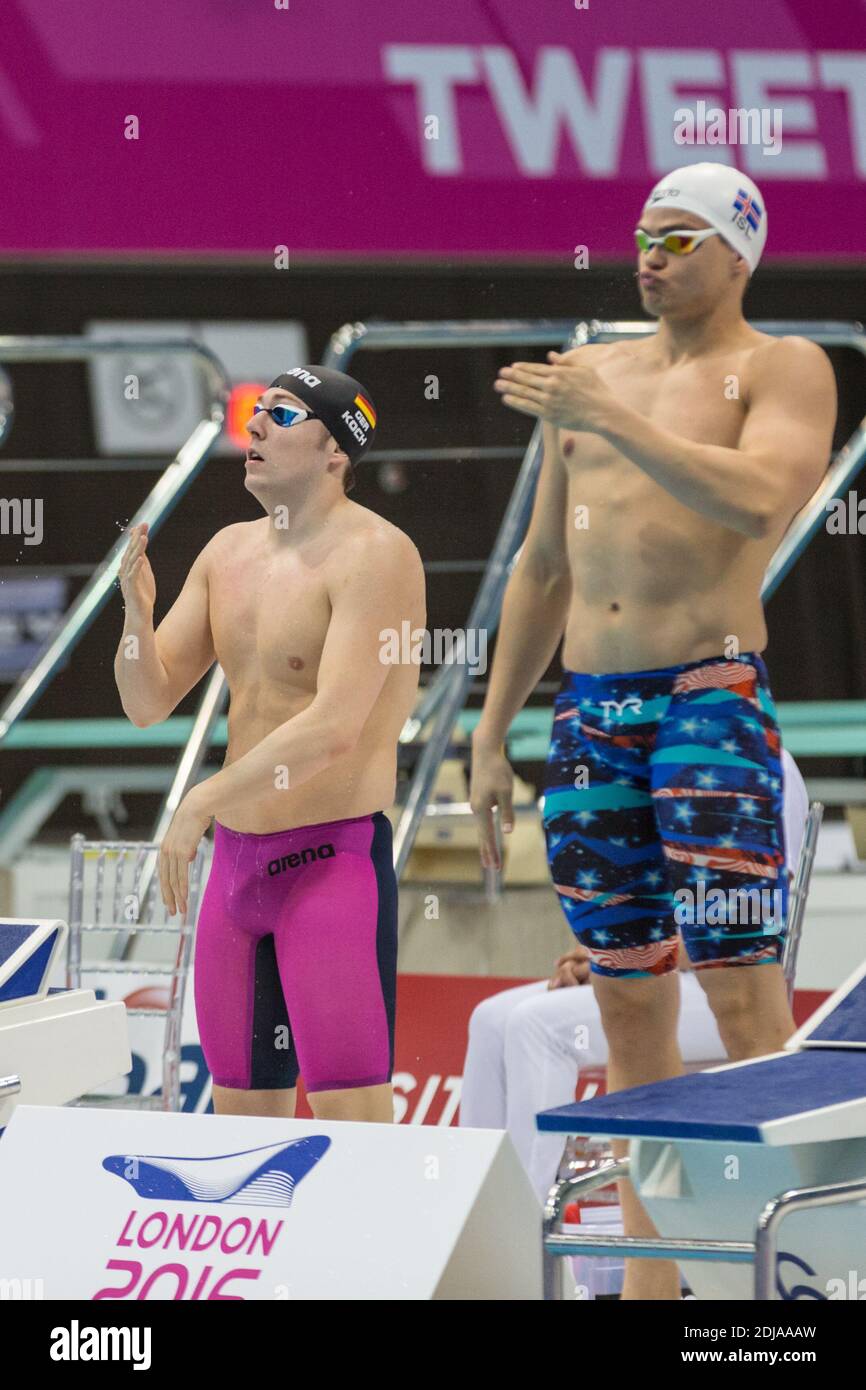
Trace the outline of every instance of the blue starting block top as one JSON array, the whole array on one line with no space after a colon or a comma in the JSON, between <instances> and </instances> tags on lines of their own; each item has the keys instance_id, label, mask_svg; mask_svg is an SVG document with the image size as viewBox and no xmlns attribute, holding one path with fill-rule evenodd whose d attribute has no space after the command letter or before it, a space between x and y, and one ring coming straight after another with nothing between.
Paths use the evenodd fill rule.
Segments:
<instances>
[{"instance_id":1,"label":"blue starting block top","mask_svg":"<svg viewBox=\"0 0 866 1390\"><path fill-rule=\"evenodd\" d=\"M866 1137L866 965L865 961L788 1041L782 1053L664 1080L542 1112L535 1117L538 1130L580 1135L752 1143L778 1145Z\"/></svg>"},{"instance_id":2,"label":"blue starting block top","mask_svg":"<svg viewBox=\"0 0 866 1390\"><path fill-rule=\"evenodd\" d=\"M56 956L64 941L67 928L64 922L57 920L32 920L5 918L0 920L0 1005L22 1002L26 1000L44 997L48 989L47 981Z\"/></svg>"},{"instance_id":3,"label":"blue starting block top","mask_svg":"<svg viewBox=\"0 0 866 1390\"><path fill-rule=\"evenodd\" d=\"M582 1135L773 1144L814 1141L818 1139L866 1136L866 1051L832 1051L822 1049L785 1053L665 1080L549 1110L537 1115L537 1130Z\"/></svg>"},{"instance_id":4,"label":"blue starting block top","mask_svg":"<svg viewBox=\"0 0 866 1390\"><path fill-rule=\"evenodd\" d=\"M866 1049L866 962L826 1000L785 1046L790 1049L811 1048L841 1048Z\"/></svg>"}]
</instances>

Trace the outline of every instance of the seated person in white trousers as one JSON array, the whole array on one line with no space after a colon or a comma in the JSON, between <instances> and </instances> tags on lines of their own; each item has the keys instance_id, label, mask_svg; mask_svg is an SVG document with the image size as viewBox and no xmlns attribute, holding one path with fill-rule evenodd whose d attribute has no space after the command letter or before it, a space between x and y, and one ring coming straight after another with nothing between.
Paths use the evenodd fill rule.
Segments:
<instances>
[{"instance_id":1,"label":"seated person in white trousers","mask_svg":"<svg viewBox=\"0 0 866 1390\"><path fill-rule=\"evenodd\" d=\"M480 1002L471 1015L460 1106L460 1125L470 1127L506 1129L540 1199L544 1201L555 1178L564 1146L563 1135L536 1132L536 1113L573 1102L580 1068L600 1068L607 1064L608 1051L594 991L587 987L590 966L583 946L577 945L558 960L553 977L500 992ZM711 1008L681 944L679 961L681 992L678 1041L684 1063L724 1061L726 1055ZM796 870L808 812L808 798L802 775L787 750L782 749L786 859L791 877Z\"/></svg>"}]
</instances>

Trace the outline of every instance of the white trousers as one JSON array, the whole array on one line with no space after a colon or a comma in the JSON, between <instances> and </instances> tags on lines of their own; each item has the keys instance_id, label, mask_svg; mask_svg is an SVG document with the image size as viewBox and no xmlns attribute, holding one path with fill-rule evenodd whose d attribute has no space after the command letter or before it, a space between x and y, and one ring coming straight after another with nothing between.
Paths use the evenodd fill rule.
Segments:
<instances>
[{"instance_id":1,"label":"white trousers","mask_svg":"<svg viewBox=\"0 0 866 1390\"><path fill-rule=\"evenodd\" d=\"M538 1134L535 1125L536 1113L573 1102L580 1069L607 1065L608 1049L594 992L590 984L547 989L547 981L538 981L500 992L479 1003L471 1015L460 1106L461 1126L507 1130L540 1201L544 1201L554 1180L566 1140L563 1134ZM727 1059L710 1005L694 973L680 971L681 999L678 1029L679 1046L684 1062L722 1062Z\"/></svg>"}]
</instances>

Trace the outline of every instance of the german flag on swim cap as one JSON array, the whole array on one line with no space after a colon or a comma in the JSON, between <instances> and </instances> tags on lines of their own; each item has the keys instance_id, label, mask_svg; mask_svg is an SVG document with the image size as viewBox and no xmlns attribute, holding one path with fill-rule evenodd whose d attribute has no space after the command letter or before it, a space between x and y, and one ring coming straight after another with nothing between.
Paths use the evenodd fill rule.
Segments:
<instances>
[{"instance_id":1,"label":"german flag on swim cap","mask_svg":"<svg viewBox=\"0 0 866 1390\"><path fill-rule=\"evenodd\" d=\"M359 393L355 398L355 403L367 418L372 429L376 429L376 412L371 402L363 395Z\"/></svg>"},{"instance_id":2,"label":"german flag on swim cap","mask_svg":"<svg viewBox=\"0 0 866 1390\"><path fill-rule=\"evenodd\" d=\"M323 422L354 465L360 461L372 445L377 423L377 413L367 390L360 382L346 374L318 365L291 368L274 379L270 385L290 392L308 405Z\"/></svg>"}]
</instances>

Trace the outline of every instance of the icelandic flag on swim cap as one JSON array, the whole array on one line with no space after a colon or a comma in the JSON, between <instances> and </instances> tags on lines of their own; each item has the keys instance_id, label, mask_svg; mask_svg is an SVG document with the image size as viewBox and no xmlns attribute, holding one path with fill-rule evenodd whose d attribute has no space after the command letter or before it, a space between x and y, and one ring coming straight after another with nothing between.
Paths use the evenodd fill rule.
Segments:
<instances>
[{"instance_id":1,"label":"icelandic flag on swim cap","mask_svg":"<svg viewBox=\"0 0 866 1390\"><path fill-rule=\"evenodd\" d=\"M757 232L762 214L762 210L756 199L745 190L740 188L734 201L734 207L747 221L752 228Z\"/></svg>"},{"instance_id":2,"label":"icelandic flag on swim cap","mask_svg":"<svg viewBox=\"0 0 866 1390\"><path fill-rule=\"evenodd\" d=\"M676 169L658 182L651 192L645 204L648 208L669 207L693 213L715 228L731 247L746 260L751 275L756 268L764 249L767 233L767 218L763 196L750 178L732 166L716 162L704 161Z\"/></svg>"}]
</instances>

